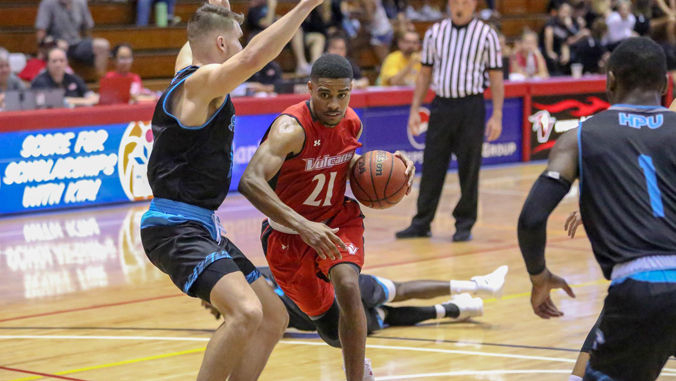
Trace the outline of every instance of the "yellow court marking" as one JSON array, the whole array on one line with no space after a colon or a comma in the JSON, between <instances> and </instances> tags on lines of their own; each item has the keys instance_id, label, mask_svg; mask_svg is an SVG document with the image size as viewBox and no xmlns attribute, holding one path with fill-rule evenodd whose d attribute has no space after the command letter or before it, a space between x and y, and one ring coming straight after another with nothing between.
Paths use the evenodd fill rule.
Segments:
<instances>
[{"instance_id":1,"label":"yellow court marking","mask_svg":"<svg viewBox=\"0 0 676 381\"><path fill-rule=\"evenodd\" d=\"M135 359L111 363L76 369L54 373L56 375L64 375L81 372L106 368L123 365L171 357L200 352L204 351L207 347L171 353ZM610 282L604 279L600 279L594 281L571 285L572 288L577 288L595 285L600 285L609 283ZM523 293L513 294L503 296L502 300L515 298L529 296L531 292L527 292ZM9 380L12 381L31 381L46 378L42 376L33 376L24 378ZM498 300L494 298L485 300L484 303L493 302Z\"/></svg>"},{"instance_id":2,"label":"yellow court marking","mask_svg":"<svg viewBox=\"0 0 676 381\"><path fill-rule=\"evenodd\" d=\"M116 366L125 365L141 362L154 360L195 353L201 352L205 351L206 347L196 349L164 354L129 360L105 364L93 366L54 373L54 375L64 375L86 371L102 369ZM34 376L11 380L9 381L28 381L46 378L42 376Z\"/></svg>"}]
</instances>

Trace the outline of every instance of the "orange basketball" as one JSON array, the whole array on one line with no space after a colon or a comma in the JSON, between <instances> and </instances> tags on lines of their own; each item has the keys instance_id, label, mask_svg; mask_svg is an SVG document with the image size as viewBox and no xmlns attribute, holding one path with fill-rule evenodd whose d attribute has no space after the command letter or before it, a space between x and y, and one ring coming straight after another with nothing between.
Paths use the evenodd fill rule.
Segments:
<instances>
[{"instance_id":1,"label":"orange basketball","mask_svg":"<svg viewBox=\"0 0 676 381\"><path fill-rule=\"evenodd\" d=\"M406 167L403 161L387 151L371 151L362 155L353 167L350 180L351 188L356 199L365 206L376 209L387 209L397 204L405 195L408 188L407 183L407 177L405 173Z\"/></svg>"}]
</instances>

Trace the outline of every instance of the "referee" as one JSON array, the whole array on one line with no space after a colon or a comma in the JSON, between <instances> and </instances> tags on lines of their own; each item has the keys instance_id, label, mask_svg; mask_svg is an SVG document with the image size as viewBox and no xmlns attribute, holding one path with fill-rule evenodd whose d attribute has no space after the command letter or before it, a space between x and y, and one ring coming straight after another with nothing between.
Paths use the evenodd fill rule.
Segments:
<instances>
[{"instance_id":1,"label":"referee","mask_svg":"<svg viewBox=\"0 0 676 381\"><path fill-rule=\"evenodd\" d=\"M495 140L501 135L504 93L501 52L497 34L490 26L474 17L477 0L449 0L451 19L445 19L433 25L425 34L422 53L422 68L417 78L408 126L413 135L419 135L421 122L419 109L431 84L436 94L432 104L425 146L422 176L416 214L408 228L395 234L397 238L431 237L430 226L436 212L452 154L456 155L458 163L461 197L453 212L456 223L456 231L452 238L454 242L471 241L471 230L477 219L479 171L482 159L482 147L485 133L489 142ZM486 72L488 76L493 97L493 114L486 125L483 93L486 86Z\"/></svg>"}]
</instances>

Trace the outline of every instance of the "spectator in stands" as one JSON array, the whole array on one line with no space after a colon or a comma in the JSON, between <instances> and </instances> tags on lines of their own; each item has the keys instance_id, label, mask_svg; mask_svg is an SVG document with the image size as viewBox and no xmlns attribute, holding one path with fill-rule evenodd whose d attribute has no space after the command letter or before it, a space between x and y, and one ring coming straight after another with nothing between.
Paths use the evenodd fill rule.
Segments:
<instances>
[{"instance_id":1,"label":"spectator in stands","mask_svg":"<svg viewBox=\"0 0 676 381\"><path fill-rule=\"evenodd\" d=\"M545 60L538 47L539 45L537 33L529 30L525 30L522 35L518 50L512 55L510 63L510 72L522 75L527 79L536 78L541 79L545 79L549 77Z\"/></svg>"},{"instance_id":2,"label":"spectator in stands","mask_svg":"<svg viewBox=\"0 0 676 381\"><path fill-rule=\"evenodd\" d=\"M347 57L347 47L348 45L347 40L344 36L340 35L336 35L329 38L327 46L327 53L332 54L336 54L346 58L352 67L353 73L353 88L357 89L361 89L365 88L369 86L369 79L363 76L361 72L360 68L351 58Z\"/></svg>"},{"instance_id":3,"label":"spectator in stands","mask_svg":"<svg viewBox=\"0 0 676 381\"><path fill-rule=\"evenodd\" d=\"M47 54L52 48L56 47L56 42L52 36L47 36L40 42L37 55L35 57L28 59L25 67L18 75L21 79L27 82L30 82L47 67Z\"/></svg>"},{"instance_id":4,"label":"spectator in stands","mask_svg":"<svg viewBox=\"0 0 676 381\"><path fill-rule=\"evenodd\" d=\"M310 14L306 20L302 23L301 27L291 41L291 46L297 61L296 74L303 76L309 76L310 74L312 63L324 53L326 41L326 25L319 9L315 8ZM306 60L305 51L306 47L310 53L310 60Z\"/></svg>"},{"instance_id":5,"label":"spectator in stands","mask_svg":"<svg viewBox=\"0 0 676 381\"><path fill-rule=\"evenodd\" d=\"M575 62L583 64L583 73L599 74L605 72L604 68L610 54L603 43L608 29L604 19L600 18L595 21L591 27L591 35L584 38L576 44L575 49L577 53Z\"/></svg>"},{"instance_id":6,"label":"spectator in stands","mask_svg":"<svg viewBox=\"0 0 676 381\"><path fill-rule=\"evenodd\" d=\"M634 27L634 32L639 36L650 37L651 33L651 28L652 8L650 0L637 0L635 9L636 23Z\"/></svg>"},{"instance_id":7,"label":"spectator in stands","mask_svg":"<svg viewBox=\"0 0 676 381\"><path fill-rule=\"evenodd\" d=\"M57 47L52 49L48 54L47 70L38 75L31 84L31 89L64 89L66 100L73 105L92 105L98 103L98 96L92 92L89 91L83 79L75 74L66 73L66 69L68 65L67 54L65 50Z\"/></svg>"},{"instance_id":8,"label":"spectator in stands","mask_svg":"<svg viewBox=\"0 0 676 381\"><path fill-rule=\"evenodd\" d=\"M569 3L562 3L558 9L557 15L551 18L545 25L543 32L543 45L542 50L545 54L545 59L547 64L548 70L551 75L559 75L564 74L569 71L569 67L571 55L570 46L589 33L586 29L581 30L572 16L572 9Z\"/></svg>"},{"instance_id":9,"label":"spectator in stands","mask_svg":"<svg viewBox=\"0 0 676 381\"><path fill-rule=\"evenodd\" d=\"M381 72L376 84L380 86L415 86L416 78L421 68L420 45L420 37L418 33L414 31L408 31L398 37L397 44L399 50L391 53L387 56L381 68Z\"/></svg>"},{"instance_id":10,"label":"spectator in stands","mask_svg":"<svg viewBox=\"0 0 676 381\"><path fill-rule=\"evenodd\" d=\"M22 81L12 73L10 68L9 61L9 53L5 48L0 48L0 110L4 108L4 101L5 95L3 94L7 91L16 91L23 90L25 87Z\"/></svg>"},{"instance_id":11,"label":"spectator in stands","mask_svg":"<svg viewBox=\"0 0 676 381\"><path fill-rule=\"evenodd\" d=\"M112 56L114 60L115 70L108 72L105 77L108 78L132 78L132 85L130 91L133 99L138 100L151 100L156 99L156 95L151 91L143 87L142 80L139 75L131 72L133 61L133 52L131 47L129 44L123 43L114 47L112 51Z\"/></svg>"},{"instance_id":12,"label":"spectator in stands","mask_svg":"<svg viewBox=\"0 0 676 381\"><path fill-rule=\"evenodd\" d=\"M65 50L70 58L86 64L95 66L98 74L102 76L106 73L109 55L109 42L105 39L89 37L89 33L95 24L88 8L86 0L41 0L35 24L37 31L37 40L39 44L47 36L54 37L58 46Z\"/></svg>"},{"instance_id":13,"label":"spectator in stands","mask_svg":"<svg viewBox=\"0 0 676 381\"><path fill-rule=\"evenodd\" d=\"M249 40L265 29L275 21L276 15L277 0L251 0L249 4L246 20L246 29L248 30L249 34L248 38Z\"/></svg>"},{"instance_id":14,"label":"spectator in stands","mask_svg":"<svg viewBox=\"0 0 676 381\"><path fill-rule=\"evenodd\" d=\"M275 93L275 84L281 82L283 72L281 67L277 62L271 61L258 72L253 75L247 82L246 84L252 93Z\"/></svg>"},{"instance_id":15,"label":"spectator in stands","mask_svg":"<svg viewBox=\"0 0 676 381\"><path fill-rule=\"evenodd\" d=\"M608 41L608 47L610 51L614 50L621 42L635 35L634 29L636 22L636 18L634 14L632 14L632 5L630 1L626 0L620 0L618 4L618 9L616 12L612 12L606 19L606 23L608 28L608 33L607 37Z\"/></svg>"},{"instance_id":16,"label":"spectator in stands","mask_svg":"<svg viewBox=\"0 0 676 381\"><path fill-rule=\"evenodd\" d=\"M500 32L496 30L498 37L499 42L502 55L502 63L503 79L508 81L510 74L510 67L511 57L513 53L512 47L508 44L505 36Z\"/></svg>"},{"instance_id":17,"label":"spectator in stands","mask_svg":"<svg viewBox=\"0 0 676 381\"><path fill-rule=\"evenodd\" d=\"M363 25L370 36L370 43L374 50L379 62L382 63L390 52L390 48L394 37L394 32L386 13L381 0L358 0L362 8L362 15L364 19Z\"/></svg>"},{"instance_id":18,"label":"spectator in stands","mask_svg":"<svg viewBox=\"0 0 676 381\"><path fill-rule=\"evenodd\" d=\"M149 22L152 5L158 1L158 0L137 0L136 26L141 27L148 26ZM180 22L181 18L174 15L176 0L159 0L160 1L165 3L167 8L167 18L168 22L172 25L178 24Z\"/></svg>"}]
</instances>

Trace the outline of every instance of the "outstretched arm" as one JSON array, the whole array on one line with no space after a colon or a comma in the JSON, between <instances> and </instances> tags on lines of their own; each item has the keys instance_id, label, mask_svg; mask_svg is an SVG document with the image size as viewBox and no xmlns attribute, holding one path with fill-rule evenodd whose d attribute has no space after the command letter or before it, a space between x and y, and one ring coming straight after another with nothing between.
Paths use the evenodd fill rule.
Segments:
<instances>
[{"instance_id":1,"label":"outstretched arm","mask_svg":"<svg viewBox=\"0 0 676 381\"><path fill-rule=\"evenodd\" d=\"M559 138L550 155L548 167L542 175L535 182L525 203L518 222L518 235L519 245L529 273L533 287L531 301L535 314L544 319L563 315L552 302L549 296L550 290L554 288L563 288L572 298L575 295L564 280L549 272L545 264L546 225L548 217L568 192L572 184L578 176L578 149L577 128L566 133Z\"/></svg>"},{"instance_id":2,"label":"outstretched arm","mask_svg":"<svg viewBox=\"0 0 676 381\"><path fill-rule=\"evenodd\" d=\"M188 93L206 103L231 92L254 74L259 71L268 63L276 58L297 31L301 24L315 7L321 4L323 0L302 0L299 4L284 16L253 38L244 49L222 64L215 64L205 65L188 79L185 84Z\"/></svg>"},{"instance_id":3,"label":"outstretched arm","mask_svg":"<svg viewBox=\"0 0 676 381\"><path fill-rule=\"evenodd\" d=\"M339 230L329 228L326 224L309 221L283 202L272 189L268 183L280 170L287 157L301 152L305 141L305 134L302 128L295 119L287 116L282 116L273 123L267 138L259 147L249 163L240 181L238 191L248 199L258 210L276 222L297 232L305 242L315 250L322 259L329 258L334 259L341 258L339 247L346 251L344 243L334 234Z\"/></svg>"}]
</instances>

